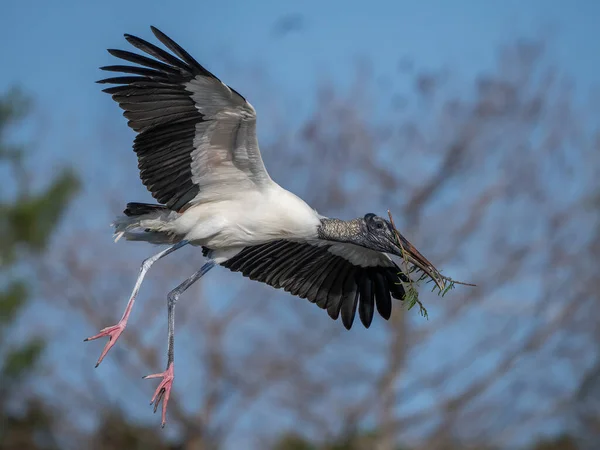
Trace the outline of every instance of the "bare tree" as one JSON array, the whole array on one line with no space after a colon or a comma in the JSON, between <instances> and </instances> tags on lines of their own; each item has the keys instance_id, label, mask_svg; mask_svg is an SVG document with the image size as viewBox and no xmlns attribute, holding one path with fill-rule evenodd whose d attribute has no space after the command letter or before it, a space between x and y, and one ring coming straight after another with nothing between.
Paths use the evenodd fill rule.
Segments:
<instances>
[{"instance_id":1,"label":"bare tree","mask_svg":"<svg viewBox=\"0 0 600 450\"><path fill-rule=\"evenodd\" d=\"M288 429L322 443L345 434L373 430L363 448L394 449L401 440L417 449L482 448L484 442L507 448L545 431L544 424L560 423L563 430L578 398L588 398L588 380L598 380L597 250L600 239L595 214L586 206L600 170L597 130L580 114L568 78L547 62L542 43L522 41L501 49L495 70L476 79L472 89L453 94L450 74L412 73L416 93L400 104L394 94L376 87L367 70L359 69L355 84L345 93L325 83L318 93L316 109L297 134L282 126L262 152L271 173L325 214L347 217L363 215L366 207L382 213L389 207L403 232L437 265L453 276L477 283L477 289L460 288L441 298L422 289L422 298L429 310L429 322L398 304L389 323L375 322L369 331L356 327L349 333L309 303L223 271L215 271L181 300L177 328L179 371L169 413L169 429L184 440L187 449L266 447ZM49 394L73 424L84 409L97 418L107 410L119 410L138 421L149 416L140 406L154 387L138 378L162 367L167 291L202 262L198 251L184 250L152 268L127 330L100 370L92 370L98 348L68 345L69 375L58 364ZM139 264L149 249L109 246L108 229L85 228L68 230L69 236L40 270L45 302L63 312L60 342L73 342L114 321L120 313ZM588 433L598 433L598 409L577 423ZM101 193L107 209L118 210L114 193ZM64 323L80 324L65 330Z\"/></svg>"}]
</instances>

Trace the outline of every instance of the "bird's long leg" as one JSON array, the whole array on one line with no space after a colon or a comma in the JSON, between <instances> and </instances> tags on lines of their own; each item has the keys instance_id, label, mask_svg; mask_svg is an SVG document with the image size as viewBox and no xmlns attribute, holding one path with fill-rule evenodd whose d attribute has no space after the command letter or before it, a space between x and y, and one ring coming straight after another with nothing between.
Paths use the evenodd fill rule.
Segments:
<instances>
[{"instance_id":1,"label":"bird's long leg","mask_svg":"<svg viewBox=\"0 0 600 450\"><path fill-rule=\"evenodd\" d=\"M167 368L164 372L146 376L145 379L156 378L162 378L161 382L157 388L153 396L150 404L154 403L154 411L156 413L159 403L163 400L161 426L164 427L166 420L166 411L174 376L174 330L175 308L176 303L180 295L205 274L216 264L211 260L204 264L201 269L196 272L168 294L168 337L167 360Z\"/></svg>"},{"instance_id":2,"label":"bird's long leg","mask_svg":"<svg viewBox=\"0 0 600 450\"><path fill-rule=\"evenodd\" d=\"M103 337L108 337L109 339L104 348L96 364L95 368L100 364L108 352L114 345L125 328L134 303L146 273L155 262L187 244L189 241L182 241L144 260L140 268L139 274L122 317L117 324L103 329L96 335L85 339L84 341L94 340Z\"/></svg>"}]
</instances>

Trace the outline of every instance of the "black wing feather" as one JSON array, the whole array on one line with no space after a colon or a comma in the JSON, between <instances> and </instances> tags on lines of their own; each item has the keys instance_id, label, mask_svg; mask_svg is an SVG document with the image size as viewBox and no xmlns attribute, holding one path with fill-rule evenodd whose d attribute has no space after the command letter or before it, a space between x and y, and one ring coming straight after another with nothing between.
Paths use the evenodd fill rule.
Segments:
<instances>
[{"instance_id":1,"label":"black wing feather","mask_svg":"<svg viewBox=\"0 0 600 450\"><path fill-rule=\"evenodd\" d=\"M398 300L404 300L405 294L405 289L401 281L408 282L408 278L406 278L405 274L401 273L402 277L399 276L399 271L393 268L391 268L384 272L388 282L388 287L391 293L392 297ZM405 280L400 279L405 277Z\"/></svg>"},{"instance_id":2,"label":"black wing feather","mask_svg":"<svg viewBox=\"0 0 600 450\"><path fill-rule=\"evenodd\" d=\"M125 74L100 80L99 83L118 85L102 90L112 96L124 111L123 115L128 119L128 125L138 133L134 141L134 150L137 154L141 180L156 199L170 209L179 211L199 194L199 186L192 182L191 163L197 124L204 121L204 117L198 110L186 86L195 77L217 78L196 61L193 57L174 41L153 26L152 31L158 39L172 54L140 38L126 34L125 38L132 45L153 58L123 50L109 49L109 54L135 65L110 65L100 68L108 72Z\"/></svg>"},{"instance_id":3,"label":"black wing feather","mask_svg":"<svg viewBox=\"0 0 600 450\"><path fill-rule=\"evenodd\" d=\"M371 325L375 309L387 320L391 316L392 305L391 298L404 299L404 290L400 282L405 276L396 265L365 267L355 265L343 257L329 252L330 245L318 246L303 242L280 240L248 247L220 265L239 272L251 279L268 284L310 301L327 310L329 316L335 320L341 316L343 325L348 329L352 328L357 308L362 323L367 328ZM211 250L204 248L202 253L207 256Z\"/></svg>"},{"instance_id":4,"label":"black wing feather","mask_svg":"<svg viewBox=\"0 0 600 450\"><path fill-rule=\"evenodd\" d=\"M340 273L347 269L347 262L342 258L336 258L334 264L327 273L324 279L319 288L317 296L316 304L321 308L326 309L328 305L330 291L336 290L336 282L338 279Z\"/></svg>"},{"instance_id":5,"label":"black wing feather","mask_svg":"<svg viewBox=\"0 0 600 450\"><path fill-rule=\"evenodd\" d=\"M212 78L216 78L212 73L207 70L202 66L186 51L174 41L155 27L151 25L151 29L154 35L167 47L172 51L180 58L184 61L195 71L201 74Z\"/></svg>"},{"instance_id":6,"label":"black wing feather","mask_svg":"<svg viewBox=\"0 0 600 450\"><path fill-rule=\"evenodd\" d=\"M168 75L156 71L148 68L135 66L119 65L112 65L100 67L101 70L112 72L116 72L127 73L137 75L141 75L145 77L151 77L154 79L163 79L168 80Z\"/></svg>"},{"instance_id":7,"label":"black wing feather","mask_svg":"<svg viewBox=\"0 0 600 450\"><path fill-rule=\"evenodd\" d=\"M384 319L388 320L391 315L391 310L392 308L390 291L387 282L386 278L384 273L377 271L373 271L373 277L375 289L376 302L376 306L379 313Z\"/></svg>"},{"instance_id":8,"label":"black wing feather","mask_svg":"<svg viewBox=\"0 0 600 450\"><path fill-rule=\"evenodd\" d=\"M359 286L360 290L359 317L365 328L369 328L373 319L374 309L374 299L375 291L373 285L373 281L369 273L370 269L368 269L363 271Z\"/></svg>"},{"instance_id":9,"label":"black wing feather","mask_svg":"<svg viewBox=\"0 0 600 450\"><path fill-rule=\"evenodd\" d=\"M156 58L160 61L172 67L182 73L191 73L193 69L184 62L157 46L133 35L125 34L124 37L131 45Z\"/></svg>"},{"instance_id":10,"label":"black wing feather","mask_svg":"<svg viewBox=\"0 0 600 450\"><path fill-rule=\"evenodd\" d=\"M351 267L349 270L347 269L343 271L339 274L333 289L328 292L328 296L327 311L329 315L334 321L338 319L343 303L348 302L351 293L353 299L356 288L354 282L354 275L356 271L356 267Z\"/></svg>"},{"instance_id":11,"label":"black wing feather","mask_svg":"<svg viewBox=\"0 0 600 450\"><path fill-rule=\"evenodd\" d=\"M342 302L341 309L341 314L342 322L344 326L347 330L350 330L353 324L356 312L357 307L359 302L360 292L356 283L356 275L355 273L354 286L354 297Z\"/></svg>"},{"instance_id":12,"label":"black wing feather","mask_svg":"<svg viewBox=\"0 0 600 450\"><path fill-rule=\"evenodd\" d=\"M111 55L128 62L134 63L164 73L169 73L173 75L181 75L181 71L171 65L147 57L139 54L123 50L113 49L108 49L108 51Z\"/></svg>"}]
</instances>

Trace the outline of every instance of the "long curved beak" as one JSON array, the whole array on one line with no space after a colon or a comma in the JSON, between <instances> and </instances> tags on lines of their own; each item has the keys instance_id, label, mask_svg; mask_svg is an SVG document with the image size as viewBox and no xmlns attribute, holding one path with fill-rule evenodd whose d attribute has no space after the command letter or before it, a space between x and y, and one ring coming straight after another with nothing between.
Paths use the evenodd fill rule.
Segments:
<instances>
[{"instance_id":1,"label":"long curved beak","mask_svg":"<svg viewBox=\"0 0 600 450\"><path fill-rule=\"evenodd\" d=\"M445 283L443 279L439 277L439 271L403 236L399 233L397 233L400 240L401 247L394 241L395 253L398 257L399 256L420 269L433 280L442 292L445 288Z\"/></svg>"}]
</instances>

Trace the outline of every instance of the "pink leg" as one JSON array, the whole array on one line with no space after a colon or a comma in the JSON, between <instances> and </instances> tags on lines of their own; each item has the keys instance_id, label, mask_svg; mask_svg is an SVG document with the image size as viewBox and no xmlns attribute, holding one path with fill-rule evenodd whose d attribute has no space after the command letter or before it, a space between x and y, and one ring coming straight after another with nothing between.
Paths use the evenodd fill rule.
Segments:
<instances>
[{"instance_id":1,"label":"pink leg","mask_svg":"<svg viewBox=\"0 0 600 450\"><path fill-rule=\"evenodd\" d=\"M175 305L180 295L205 274L215 265L214 261L210 260L203 265L200 269L168 294L168 337L167 360L167 368L165 372L144 377L145 378L163 378L155 392L150 404L154 403L154 412L156 412L159 404L162 399L162 419L161 424L164 428L166 421L166 413L174 376L174 319Z\"/></svg>"},{"instance_id":2,"label":"pink leg","mask_svg":"<svg viewBox=\"0 0 600 450\"><path fill-rule=\"evenodd\" d=\"M154 262L187 244L187 241L182 241L154 255L143 262L133 290L122 317L117 324L106 328L102 329L100 333L94 336L84 339L84 342L94 340L103 337L108 337L109 339L104 348L97 362L95 367L98 367L108 352L114 345L127 325L127 322L143 280L147 272Z\"/></svg>"},{"instance_id":3,"label":"pink leg","mask_svg":"<svg viewBox=\"0 0 600 450\"><path fill-rule=\"evenodd\" d=\"M155 414L162 399L162 413L161 426L164 427L166 422L166 413L174 376L174 369L173 362L170 362L165 372L145 376L144 379L163 378L156 390L151 400L150 404L154 404L154 412Z\"/></svg>"},{"instance_id":4,"label":"pink leg","mask_svg":"<svg viewBox=\"0 0 600 450\"><path fill-rule=\"evenodd\" d=\"M127 323L127 317L124 316L116 325L108 327L102 329L100 333L94 336L84 339L84 342L94 340L103 337L110 337L104 348L95 366L97 368L104 358L108 352L114 345L125 328ZM129 312L131 309L132 304L133 306L133 300L128 303Z\"/></svg>"},{"instance_id":5,"label":"pink leg","mask_svg":"<svg viewBox=\"0 0 600 450\"><path fill-rule=\"evenodd\" d=\"M109 339L104 348L95 366L97 368L108 352L115 344L126 326L137 295L143 279L150 265L147 265L145 261L140 272L140 274L122 317L116 325L107 327L101 330L100 333L91 337L84 339L84 342L98 339L102 337L108 337Z\"/></svg>"}]
</instances>

